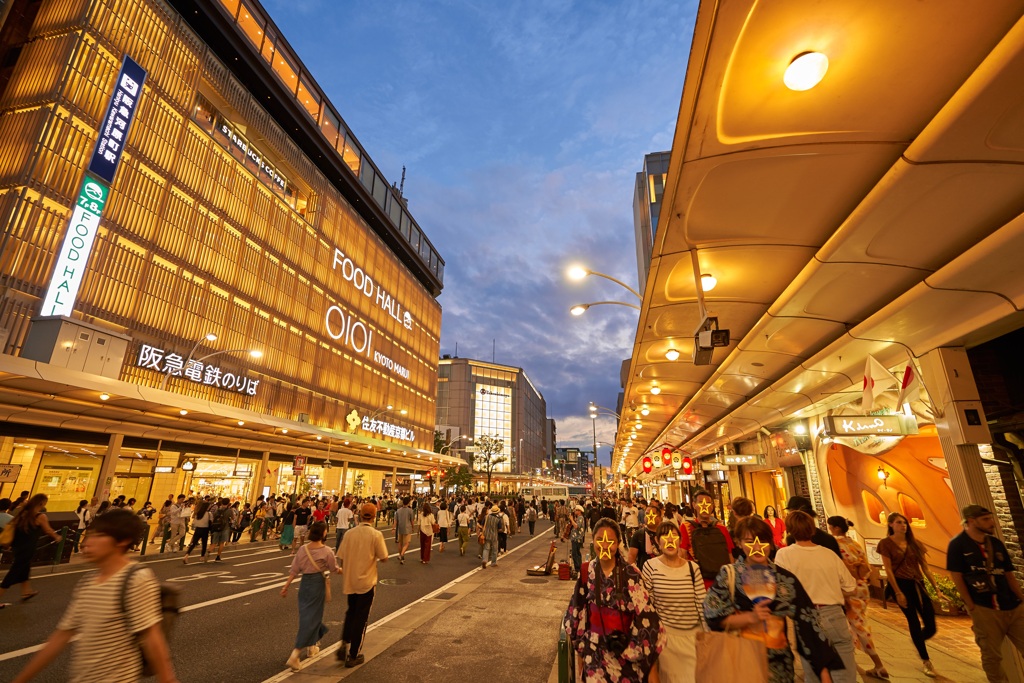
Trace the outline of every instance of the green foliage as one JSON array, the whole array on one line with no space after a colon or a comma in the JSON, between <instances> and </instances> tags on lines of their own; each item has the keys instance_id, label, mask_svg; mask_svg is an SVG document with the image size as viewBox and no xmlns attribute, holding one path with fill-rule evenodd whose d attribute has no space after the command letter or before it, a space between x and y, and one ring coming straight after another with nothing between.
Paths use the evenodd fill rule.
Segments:
<instances>
[{"instance_id":1,"label":"green foliage","mask_svg":"<svg viewBox=\"0 0 1024 683\"><path fill-rule=\"evenodd\" d=\"M489 495L492 475L498 465L508 461L508 457L500 454L504 449L504 441L500 437L486 435L476 439L477 450L474 460L477 471L487 474L487 492Z\"/></svg>"},{"instance_id":2,"label":"green foliage","mask_svg":"<svg viewBox=\"0 0 1024 683\"><path fill-rule=\"evenodd\" d=\"M936 584L940 595L937 595L929 582L925 581L925 587L926 591L932 600L939 600L940 596L962 611L967 610L964 603L952 580L943 576L936 576Z\"/></svg>"},{"instance_id":3,"label":"green foliage","mask_svg":"<svg viewBox=\"0 0 1024 683\"><path fill-rule=\"evenodd\" d=\"M433 451L436 453L441 453L446 444L445 437L443 433L439 430L434 430L434 442Z\"/></svg>"},{"instance_id":4,"label":"green foliage","mask_svg":"<svg viewBox=\"0 0 1024 683\"><path fill-rule=\"evenodd\" d=\"M447 467L443 481L445 488L453 488L459 492L472 490L473 480L472 473L467 465Z\"/></svg>"}]
</instances>

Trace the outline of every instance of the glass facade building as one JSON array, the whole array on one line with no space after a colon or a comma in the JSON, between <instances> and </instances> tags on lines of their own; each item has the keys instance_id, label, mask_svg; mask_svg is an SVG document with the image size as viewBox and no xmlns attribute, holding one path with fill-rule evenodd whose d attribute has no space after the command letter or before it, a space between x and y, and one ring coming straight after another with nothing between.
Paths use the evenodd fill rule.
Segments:
<instances>
[{"instance_id":1,"label":"glass facade building","mask_svg":"<svg viewBox=\"0 0 1024 683\"><path fill-rule=\"evenodd\" d=\"M215 488L242 498L266 487L287 489L292 467L277 466L302 453L318 464L327 455L378 472L413 471L432 447L444 261L262 8L252 0L171 1L155 0L11 0L0 37L0 216L0 419L5 420L0 462L24 465L14 486L36 490L45 481L74 499L129 489L140 499L189 485L178 466L194 456L200 461L189 477L220 482ZM57 259L76 238L73 208L93 175L86 175L113 94L123 82L118 72L127 57L147 71L128 125L108 143L122 155L90 250L82 249L79 292L69 315L53 317L41 304L61 274Z\"/></svg>"}]
</instances>

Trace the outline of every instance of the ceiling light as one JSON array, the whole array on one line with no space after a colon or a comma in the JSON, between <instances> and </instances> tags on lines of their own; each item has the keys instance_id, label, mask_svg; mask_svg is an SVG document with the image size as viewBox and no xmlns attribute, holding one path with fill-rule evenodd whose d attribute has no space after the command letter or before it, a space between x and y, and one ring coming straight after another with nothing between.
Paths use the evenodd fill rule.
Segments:
<instances>
[{"instance_id":1,"label":"ceiling light","mask_svg":"<svg viewBox=\"0 0 1024 683\"><path fill-rule=\"evenodd\" d=\"M107 401L110 397L110 395L106 393L101 393L99 397L102 401Z\"/></svg>"},{"instance_id":2,"label":"ceiling light","mask_svg":"<svg viewBox=\"0 0 1024 683\"><path fill-rule=\"evenodd\" d=\"M707 274L701 274L700 277L701 287L704 292L707 292L712 290L716 287L717 283L717 279L713 275Z\"/></svg>"},{"instance_id":3,"label":"ceiling light","mask_svg":"<svg viewBox=\"0 0 1024 683\"><path fill-rule=\"evenodd\" d=\"M651 386L650 391L651 395L657 395L661 393L661 388L657 385L656 384Z\"/></svg>"},{"instance_id":4,"label":"ceiling light","mask_svg":"<svg viewBox=\"0 0 1024 683\"><path fill-rule=\"evenodd\" d=\"M650 415L650 411L649 409L646 405L642 407L640 411L641 415L646 416Z\"/></svg>"},{"instance_id":5,"label":"ceiling light","mask_svg":"<svg viewBox=\"0 0 1024 683\"><path fill-rule=\"evenodd\" d=\"M244 426L245 422L241 420L240 420L236 423L240 426Z\"/></svg>"},{"instance_id":6,"label":"ceiling light","mask_svg":"<svg viewBox=\"0 0 1024 683\"><path fill-rule=\"evenodd\" d=\"M828 59L824 54L816 52L805 52L796 56L786 69L784 76L784 83L790 89L796 91L805 91L814 87L822 80L828 69Z\"/></svg>"},{"instance_id":7,"label":"ceiling light","mask_svg":"<svg viewBox=\"0 0 1024 683\"><path fill-rule=\"evenodd\" d=\"M667 360L672 361L676 361L680 356L680 352L676 349L673 348L666 351L665 356Z\"/></svg>"},{"instance_id":8,"label":"ceiling light","mask_svg":"<svg viewBox=\"0 0 1024 683\"><path fill-rule=\"evenodd\" d=\"M283 434L287 434L289 430L286 428L285 428L281 430Z\"/></svg>"},{"instance_id":9,"label":"ceiling light","mask_svg":"<svg viewBox=\"0 0 1024 683\"><path fill-rule=\"evenodd\" d=\"M188 412L186 409L182 409L180 410L179 411L179 415L184 416L188 414Z\"/></svg>"},{"instance_id":10,"label":"ceiling light","mask_svg":"<svg viewBox=\"0 0 1024 683\"><path fill-rule=\"evenodd\" d=\"M250 356L257 359L262 357L264 353L260 350L252 350L248 352Z\"/></svg>"},{"instance_id":11,"label":"ceiling light","mask_svg":"<svg viewBox=\"0 0 1024 683\"><path fill-rule=\"evenodd\" d=\"M634 428L637 430L641 430L642 428L642 423L638 421L638 422L635 423Z\"/></svg>"},{"instance_id":12,"label":"ceiling light","mask_svg":"<svg viewBox=\"0 0 1024 683\"><path fill-rule=\"evenodd\" d=\"M794 426L794 432L799 435L803 435L807 433L807 427L801 423L799 423Z\"/></svg>"},{"instance_id":13,"label":"ceiling light","mask_svg":"<svg viewBox=\"0 0 1024 683\"><path fill-rule=\"evenodd\" d=\"M322 436L321 435L317 435L316 438L318 440L322 440Z\"/></svg>"}]
</instances>

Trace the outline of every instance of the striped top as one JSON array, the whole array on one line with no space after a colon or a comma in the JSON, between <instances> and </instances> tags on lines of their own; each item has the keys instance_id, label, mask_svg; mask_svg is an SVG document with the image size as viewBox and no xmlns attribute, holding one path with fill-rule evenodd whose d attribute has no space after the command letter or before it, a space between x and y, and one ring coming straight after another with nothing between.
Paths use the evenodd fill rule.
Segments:
<instances>
[{"instance_id":1,"label":"striped top","mask_svg":"<svg viewBox=\"0 0 1024 683\"><path fill-rule=\"evenodd\" d=\"M686 562L680 567L676 568L665 565L663 556L651 557L644 565L642 573L644 583L650 594L656 610L661 619L669 626L679 629L691 629L700 625L700 613L706 593L699 567L695 562ZM691 579L691 567L693 572Z\"/></svg>"},{"instance_id":2,"label":"striped top","mask_svg":"<svg viewBox=\"0 0 1024 683\"><path fill-rule=\"evenodd\" d=\"M98 574L92 574L81 580L71 598L71 602L58 623L57 630L75 631L80 638L74 643L69 680L73 683L88 681L102 681L106 683L134 683L142 678L142 659L135 635L162 621L159 584L150 568L139 568L130 575L124 602L125 612L121 608L122 591L131 562L102 583L98 583Z\"/></svg>"}]
</instances>

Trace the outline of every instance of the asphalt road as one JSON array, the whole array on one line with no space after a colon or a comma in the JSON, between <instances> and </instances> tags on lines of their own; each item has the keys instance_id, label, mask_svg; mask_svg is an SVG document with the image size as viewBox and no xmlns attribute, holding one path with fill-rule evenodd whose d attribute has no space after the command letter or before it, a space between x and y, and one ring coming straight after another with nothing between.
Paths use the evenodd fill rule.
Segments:
<instances>
[{"instance_id":1,"label":"asphalt road","mask_svg":"<svg viewBox=\"0 0 1024 683\"><path fill-rule=\"evenodd\" d=\"M291 557L273 544L239 544L224 553L224 561L183 565L180 554L143 560L163 580L181 585L182 612L173 630L171 646L177 677L184 683L258 683L281 672L293 645L298 623L297 582L285 599L279 594L289 572ZM29 603L18 603L18 586L4 596L13 606L0 611L0 681L10 681L53 630L77 582L90 570L85 564L54 575L34 571L33 588L41 593ZM419 563L418 536L414 537L404 565L398 564L393 534L382 526L392 558L380 566L380 578L370 618L370 623L410 604L476 567L479 547L472 539L464 558L459 555L457 542L448 544L443 554L434 545L430 565ZM321 645L339 640L345 605L339 576L333 577L334 601L327 606L325 621L331 629ZM68 680L69 655L65 653L35 680L47 683ZM509 550L531 538L524 530L509 539ZM538 523L537 534L550 533L550 522Z\"/></svg>"}]
</instances>

